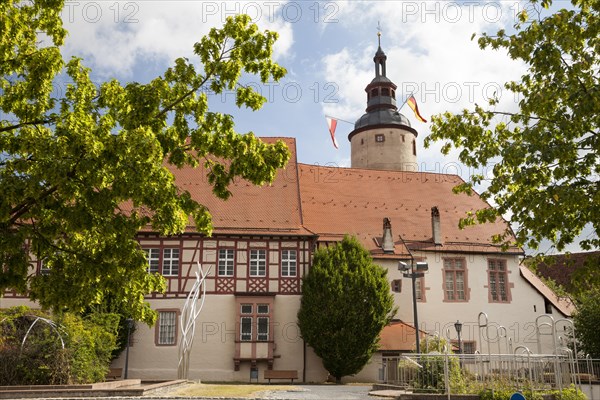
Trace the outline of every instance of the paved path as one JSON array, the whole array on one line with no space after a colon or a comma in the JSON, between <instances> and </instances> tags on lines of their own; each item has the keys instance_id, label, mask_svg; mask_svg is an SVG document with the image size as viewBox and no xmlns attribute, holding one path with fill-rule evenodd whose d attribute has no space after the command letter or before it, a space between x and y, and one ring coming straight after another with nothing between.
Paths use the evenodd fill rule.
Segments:
<instances>
[{"instance_id":1,"label":"paved path","mask_svg":"<svg viewBox=\"0 0 600 400\"><path fill-rule=\"evenodd\" d=\"M265 399L290 400L359 400L376 399L376 397L369 396L369 392L372 390L372 386L346 385L299 385L293 389L284 391L271 391L266 393L261 397Z\"/></svg>"}]
</instances>

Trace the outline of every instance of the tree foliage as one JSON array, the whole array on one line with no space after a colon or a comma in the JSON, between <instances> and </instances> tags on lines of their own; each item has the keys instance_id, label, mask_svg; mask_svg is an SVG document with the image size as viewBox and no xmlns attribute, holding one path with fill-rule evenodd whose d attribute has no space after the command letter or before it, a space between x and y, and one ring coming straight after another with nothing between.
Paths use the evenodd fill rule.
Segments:
<instances>
[{"instance_id":1,"label":"tree foliage","mask_svg":"<svg viewBox=\"0 0 600 400\"><path fill-rule=\"evenodd\" d=\"M367 250L362 247L356 238L345 237L342 242L330 247L317 250L314 255L313 264L309 272L303 279L303 294L298 315L298 322L302 336L322 360L325 367L339 383L343 376L355 374L361 370L377 349L380 332L390 321L394 313L393 300L387 278L387 271L374 263Z\"/></svg>"},{"instance_id":2,"label":"tree foliage","mask_svg":"<svg viewBox=\"0 0 600 400\"><path fill-rule=\"evenodd\" d=\"M421 357L416 361L422 366L415 371L413 384L416 392L424 392L443 393L446 389L446 372L448 376L449 389L451 393L465 393L467 389L460 363L459 358L453 356L453 352L450 343L445 339L436 335L437 336L427 337L420 340Z\"/></svg>"},{"instance_id":3,"label":"tree foliage","mask_svg":"<svg viewBox=\"0 0 600 400\"><path fill-rule=\"evenodd\" d=\"M592 358L596 358L600 357L600 336L597 334L600 330L600 290L597 289L592 291L588 291L585 295L579 296L579 300L577 304L577 310L573 318L575 330L575 336L577 340L579 349L585 354L589 354Z\"/></svg>"},{"instance_id":4,"label":"tree foliage","mask_svg":"<svg viewBox=\"0 0 600 400\"><path fill-rule=\"evenodd\" d=\"M98 382L104 380L110 364L112 351L116 348L117 327L120 316L113 314L92 314L85 318L67 313L55 316L50 316L42 312L24 307L15 307L0 312L0 384L1 385L65 384Z\"/></svg>"},{"instance_id":5,"label":"tree foliage","mask_svg":"<svg viewBox=\"0 0 600 400\"><path fill-rule=\"evenodd\" d=\"M277 37L275 32L262 32L243 15L228 18L221 29L213 29L193 47L198 60L178 59L164 73L145 84L134 82L122 85L117 79L94 85L90 78L90 71L79 57L64 61L59 50L67 33L60 18L63 0L36 0L25 2L10 0L0 3L0 190L0 293L8 289L26 293L44 307L80 311L103 300L109 294L123 303L128 315L152 324L156 315L143 300L146 293L164 290L163 278L147 273L145 257L134 237L141 227L149 227L162 235L179 234L192 221L199 232L211 234L211 218L207 209L192 199L188 192L177 187L165 161L176 167L205 165L216 196L225 199L229 197L228 184L237 176L256 184L270 182L289 159L289 152L282 142L271 145L262 142L251 133L242 135L235 132L232 115L210 112L207 90L217 93L227 90L236 91L236 106L257 109L266 101L258 92L237 82L243 74L257 75L261 81L280 80L286 70L271 60L272 47ZM42 260L51 272L42 276L30 275L31 255ZM60 79L69 81L62 97L57 97L54 87Z\"/></svg>"},{"instance_id":6,"label":"tree foliage","mask_svg":"<svg viewBox=\"0 0 600 400\"><path fill-rule=\"evenodd\" d=\"M512 59L523 61L528 71L518 80L503 85L519 99L517 111L499 110L499 98L492 98L487 106L476 105L472 110L465 109L459 114L444 113L433 118L432 134L426 140L427 146L434 141L444 141L443 152L448 153L452 147L460 149L460 161L474 169L493 164L493 175L482 194L483 199L492 200L496 207L477 211L465 217L460 224L484 223L505 215L516 229L517 244L535 248L543 239L549 239L559 251L574 241L586 226L590 226L594 233L578 243L585 249L600 247L600 183L598 177L600 167L600 0L572 0L572 9L562 9L548 16L536 12L551 5L551 0L530 0L530 6L521 11L515 33L510 35L501 29L496 36L484 35L478 39L480 48L504 49ZM470 193L473 186L482 183L485 177L479 173L455 190ZM501 243L510 240L511 231L494 238Z\"/></svg>"}]
</instances>

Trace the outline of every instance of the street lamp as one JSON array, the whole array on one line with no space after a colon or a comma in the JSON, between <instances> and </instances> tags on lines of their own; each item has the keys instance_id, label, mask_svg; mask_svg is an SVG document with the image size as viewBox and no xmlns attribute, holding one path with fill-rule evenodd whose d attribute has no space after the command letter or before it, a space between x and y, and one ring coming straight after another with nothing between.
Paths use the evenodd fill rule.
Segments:
<instances>
[{"instance_id":1,"label":"street lamp","mask_svg":"<svg viewBox=\"0 0 600 400\"><path fill-rule=\"evenodd\" d=\"M400 260L398 264L398 269L403 272L403 277L412 279L412 286L413 308L414 323L416 340L416 353L420 355L420 345L419 328L417 307L416 290L416 278L424 277L424 272L428 270L428 264L425 262L411 262L410 265Z\"/></svg>"},{"instance_id":2,"label":"street lamp","mask_svg":"<svg viewBox=\"0 0 600 400\"><path fill-rule=\"evenodd\" d=\"M458 319L454 325L454 326L456 330L458 338L458 350L459 354L462 354L461 338L462 324Z\"/></svg>"},{"instance_id":3,"label":"street lamp","mask_svg":"<svg viewBox=\"0 0 600 400\"><path fill-rule=\"evenodd\" d=\"M128 362L129 356L130 338L131 328L133 327L134 323L133 319L129 318L126 319L127 327L127 336L126 349L125 368L124 379L128 379Z\"/></svg>"}]
</instances>

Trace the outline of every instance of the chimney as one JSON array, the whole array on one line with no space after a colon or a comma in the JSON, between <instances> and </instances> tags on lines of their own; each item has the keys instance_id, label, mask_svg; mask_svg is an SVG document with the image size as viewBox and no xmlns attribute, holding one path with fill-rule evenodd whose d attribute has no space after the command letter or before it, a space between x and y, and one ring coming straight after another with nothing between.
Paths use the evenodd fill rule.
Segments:
<instances>
[{"instance_id":1,"label":"chimney","mask_svg":"<svg viewBox=\"0 0 600 400\"><path fill-rule=\"evenodd\" d=\"M386 217L383 221L383 235L382 242L381 246L384 253L394 253L394 245L391 227L391 223L390 219Z\"/></svg>"},{"instance_id":2,"label":"chimney","mask_svg":"<svg viewBox=\"0 0 600 400\"><path fill-rule=\"evenodd\" d=\"M438 208L439 207L435 206L431 208L432 233L433 241L436 246L440 245L441 247L442 243L441 225L440 220L440 213Z\"/></svg>"}]
</instances>

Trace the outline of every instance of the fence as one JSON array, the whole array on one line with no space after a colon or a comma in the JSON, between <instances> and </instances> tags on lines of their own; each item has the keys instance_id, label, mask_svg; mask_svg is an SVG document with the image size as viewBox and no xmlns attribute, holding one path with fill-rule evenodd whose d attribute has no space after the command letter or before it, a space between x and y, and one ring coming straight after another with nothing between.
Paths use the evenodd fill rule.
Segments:
<instances>
[{"instance_id":1,"label":"fence","mask_svg":"<svg viewBox=\"0 0 600 400\"><path fill-rule=\"evenodd\" d=\"M483 390L497 388L499 383L505 388L536 390L561 390L572 384L579 388L586 384L600 383L600 360L584 359L576 359L568 355L539 355L528 352L518 353L518 348L516 354L448 354L440 353L416 354L406 354L395 357L384 357L381 372L382 383L392 384L413 392L456 393L466 388Z\"/></svg>"}]
</instances>

